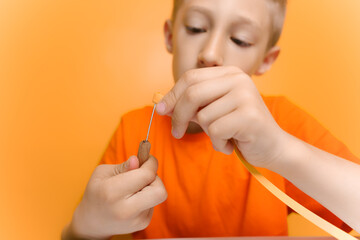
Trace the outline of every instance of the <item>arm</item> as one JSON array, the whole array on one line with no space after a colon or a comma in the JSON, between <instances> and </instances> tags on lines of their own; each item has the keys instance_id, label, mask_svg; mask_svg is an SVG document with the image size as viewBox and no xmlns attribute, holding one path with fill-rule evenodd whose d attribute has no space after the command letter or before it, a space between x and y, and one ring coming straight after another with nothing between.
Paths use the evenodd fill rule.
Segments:
<instances>
[{"instance_id":1,"label":"arm","mask_svg":"<svg viewBox=\"0 0 360 240\"><path fill-rule=\"evenodd\" d=\"M234 148L230 139L234 139L237 146L247 161L256 166L264 167L279 173L297 186L306 193L322 203L352 227L359 231L360 213L360 202L359 185L360 181L356 181L359 177L359 166L315 148L290 135L280 128L271 115L256 88L251 78L239 69L235 67L216 67L191 70L185 73L157 106L158 113L172 115L173 135L177 138L181 138L187 130L191 121L197 123L210 137L215 149L229 155ZM314 166L318 169L320 173L314 172Z\"/></svg>"},{"instance_id":2,"label":"arm","mask_svg":"<svg viewBox=\"0 0 360 240\"><path fill-rule=\"evenodd\" d=\"M357 231L360 229L360 165L355 163L328 153L312 146L286 133L287 136L283 139L287 142L285 154L267 168L283 176L304 192L316 200L340 218L351 227Z\"/></svg>"}]
</instances>

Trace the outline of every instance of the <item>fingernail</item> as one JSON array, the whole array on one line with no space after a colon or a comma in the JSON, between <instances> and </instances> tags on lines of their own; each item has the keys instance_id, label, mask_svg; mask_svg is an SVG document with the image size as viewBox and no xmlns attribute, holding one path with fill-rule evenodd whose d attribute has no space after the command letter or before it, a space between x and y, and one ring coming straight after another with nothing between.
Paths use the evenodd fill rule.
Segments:
<instances>
[{"instance_id":1,"label":"fingernail","mask_svg":"<svg viewBox=\"0 0 360 240\"><path fill-rule=\"evenodd\" d=\"M157 104L156 109L158 113L164 113L166 108L165 103L161 101L161 102Z\"/></svg>"},{"instance_id":2,"label":"fingernail","mask_svg":"<svg viewBox=\"0 0 360 240\"><path fill-rule=\"evenodd\" d=\"M173 137L177 138L178 140L180 138L178 133L172 126L172 130L171 130Z\"/></svg>"}]
</instances>

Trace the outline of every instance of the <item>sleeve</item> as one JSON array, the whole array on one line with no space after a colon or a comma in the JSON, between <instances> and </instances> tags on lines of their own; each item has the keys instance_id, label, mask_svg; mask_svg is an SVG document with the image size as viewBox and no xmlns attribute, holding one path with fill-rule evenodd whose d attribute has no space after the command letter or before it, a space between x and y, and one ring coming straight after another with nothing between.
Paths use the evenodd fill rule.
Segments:
<instances>
[{"instance_id":1,"label":"sleeve","mask_svg":"<svg viewBox=\"0 0 360 240\"><path fill-rule=\"evenodd\" d=\"M360 163L360 160L352 154L346 146L334 136L316 120L311 116L301 109L293 104L282 96L277 103L272 108L274 117L280 126L282 128L287 132L300 139L318 148L330 153L351 161L358 163ZM332 213L316 201L304 193L287 180L285 182L285 187L287 194L295 200L302 204L302 205L333 224L341 228L345 231L351 231L351 228L344 223ZM291 213L293 209L289 209L289 213Z\"/></svg>"},{"instance_id":2,"label":"sleeve","mask_svg":"<svg viewBox=\"0 0 360 240\"><path fill-rule=\"evenodd\" d=\"M116 130L112 136L108 145L101 159L99 164L118 164L124 162L126 159L125 149L124 130L124 122L123 118L122 118Z\"/></svg>"}]
</instances>

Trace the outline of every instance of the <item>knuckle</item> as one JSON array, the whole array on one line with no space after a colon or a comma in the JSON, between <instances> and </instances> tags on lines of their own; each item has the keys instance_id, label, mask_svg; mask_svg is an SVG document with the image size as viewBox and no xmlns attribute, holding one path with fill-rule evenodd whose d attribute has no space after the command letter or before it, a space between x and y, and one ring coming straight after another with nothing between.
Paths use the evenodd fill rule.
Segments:
<instances>
[{"instance_id":1,"label":"knuckle","mask_svg":"<svg viewBox=\"0 0 360 240\"><path fill-rule=\"evenodd\" d=\"M249 80L249 76L245 73L241 71L236 71L238 72L233 72L232 75L237 81L238 85L240 85L242 89L244 85L244 83L245 83Z\"/></svg>"},{"instance_id":2,"label":"knuckle","mask_svg":"<svg viewBox=\"0 0 360 240\"><path fill-rule=\"evenodd\" d=\"M139 222L138 220L137 228L140 230L143 230L148 227L151 221L151 218L147 217L143 217L145 218L141 218Z\"/></svg>"},{"instance_id":3,"label":"knuckle","mask_svg":"<svg viewBox=\"0 0 360 240\"><path fill-rule=\"evenodd\" d=\"M141 177L145 182L150 183L154 181L156 177L156 172L153 171L148 169L143 169L145 170L141 171Z\"/></svg>"},{"instance_id":4,"label":"knuckle","mask_svg":"<svg viewBox=\"0 0 360 240\"><path fill-rule=\"evenodd\" d=\"M158 162L157 158L152 155L149 155L149 159L147 160L148 164L150 164L156 169L158 169Z\"/></svg>"},{"instance_id":5,"label":"knuckle","mask_svg":"<svg viewBox=\"0 0 360 240\"><path fill-rule=\"evenodd\" d=\"M234 66L227 66L228 71L231 72L237 72L242 73L242 72L238 67Z\"/></svg>"},{"instance_id":6,"label":"knuckle","mask_svg":"<svg viewBox=\"0 0 360 240\"><path fill-rule=\"evenodd\" d=\"M205 115L204 111L200 111L199 113L198 111L196 118L197 116L198 123L199 121L200 126L207 126L208 124L208 118L206 114Z\"/></svg>"},{"instance_id":7,"label":"knuckle","mask_svg":"<svg viewBox=\"0 0 360 240\"><path fill-rule=\"evenodd\" d=\"M195 70L190 70L186 72L183 75L183 80L187 85L191 85L195 82L197 78L197 74Z\"/></svg>"},{"instance_id":8,"label":"knuckle","mask_svg":"<svg viewBox=\"0 0 360 240\"><path fill-rule=\"evenodd\" d=\"M221 133L221 129L215 124L211 124L208 129L208 132L211 138L217 138Z\"/></svg>"},{"instance_id":9,"label":"knuckle","mask_svg":"<svg viewBox=\"0 0 360 240\"><path fill-rule=\"evenodd\" d=\"M164 187L160 189L159 192L160 201L162 202L166 200L168 196L168 194L165 188Z\"/></svg>"},{"instance_id":10,"label":"knuckle","mask_svg":"<svg viewBox=\"0 0 360 240\"><path fill-rule=\"evenodd\" d=\"M240 103L246 103L246 105L249 105L249 103L252 103L253 96L252 93L243 88L239 90L238 91L237 98Z\"/></svg>"},{"instance_id":11,"label":"knuckle","mask_svg":"<svg viewBox=\"0 0 360 240\"><path fill-rule=\"evenodd\" d=\"M245 91L242 93L242 97L243 101L250 103L251 103L252 95L250 92L246 91Z\"/></svg>"},{"instance_id":12,"label":"knuckle","mask_svg":"<svg viewBox=\"0 0 360 240\"><path fill-rule=\"evenodd\" d=\"M164 186L162 184L162 186L155 189L153 190L155 191L154 196L158 197L156 198L158 199L156 199L158 203L160 203L166 200L168 195L168 194ZM160 178L159 181L161 181Z\"/></svg>"},{"instance_id":13,"label":"knuckle","mask_svg":"<svg viewBox=\"0 0 360 240\"><path fill-rule=\"evenodd\" d=\"M185 92L186 99L191 103L193 104L197 102L198 98L199 95L198 90L195 86L192 86L188 88Z\"/></svg>"},{"instance_id":14,"label":"knuckle","mask_svg":"<svg viewBox=\"0 0 360 240\"><path fill-rule=\"evenodd\" d=\"M260 113L256 110L258 109L249 107L244 110L245 111L245 115L248 120L249 123L253 123L259 120L261 116L260 117Z\"/></svg>"}]
</instances>

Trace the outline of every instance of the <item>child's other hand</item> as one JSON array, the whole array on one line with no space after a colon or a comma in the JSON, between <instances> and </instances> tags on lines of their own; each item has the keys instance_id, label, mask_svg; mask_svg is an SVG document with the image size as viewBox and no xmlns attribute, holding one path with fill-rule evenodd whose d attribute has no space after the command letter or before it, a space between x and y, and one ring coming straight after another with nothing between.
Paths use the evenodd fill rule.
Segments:
<instances>
[{"instance_id":1,"label":"child's other hand","mask_svg":"<svg viewBox=\"0 0 360 240\"><path fill-rule=\"evenodd\" d=\"M83 198L76 210L69 228L72 233L75 237L90 239L106 239L113 235L130 233L141 230L147 227L150 222L154 207L167 199L167 193L163 184L157 174L158 162L152 155L139 169L139 162L135 155L122 164L116 165L100 165L96 168L91 177L86 188Z\"/></svg>"},{"instance_id":2,"label":"child's other hand","mask_svg":"<svg viewBox=\"0 0 360 240\"><path fill-rule=\"evenodd\" d=\"M281 154L281 150L284 146L283 144L287 135L277 124L268 110L251 78L237 67L227 66L221 67L201 68L188 71L180 78L170 92L166 94L162 100L157 106L157 112L162 115L172 115L172 134L177 138L181 138L185 133L190 121L197 122L210 138L215 149L224 153L229 154L233 151L233 146L230 139L234 139L237 145L244 156L249 162L258 166L266 167Z\"/></svg>"}]
</instances>

